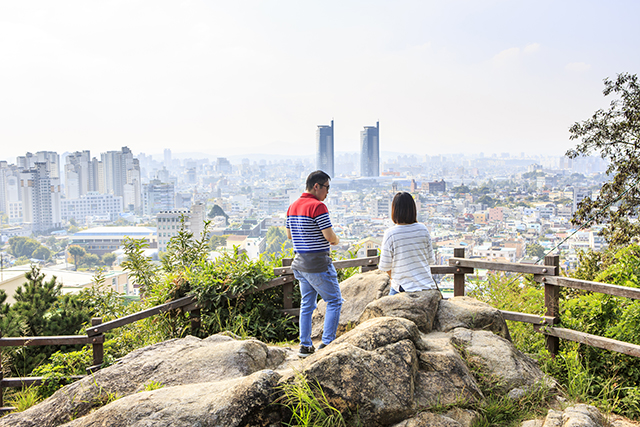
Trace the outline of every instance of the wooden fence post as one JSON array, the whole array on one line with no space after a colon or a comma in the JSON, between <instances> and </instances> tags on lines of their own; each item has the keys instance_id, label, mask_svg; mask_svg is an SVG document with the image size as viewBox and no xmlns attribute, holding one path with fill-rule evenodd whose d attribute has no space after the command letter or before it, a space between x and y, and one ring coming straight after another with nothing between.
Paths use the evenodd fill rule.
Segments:
<instances>
[{"instance_id":1,"label":"wooden fence post","mask_svg":"<svg viewBox=\"0 0 640 427\"><path fill-rule=\"evenodd\" d=\"M454 273L454 297L459 296L465 296L465 273ZM455 258L465 258L465 248L459 247L461 248L454 248L454 254L453 254ZM457 270L460 271L460 268Z\"/></svg>"},{"instance_id":2,"label":"wooden fence post","mask_svg":"<svg viewBox=\"0 0 640 427\"><path fill-rule=\"evenodd\" d=\"M199 308L195 308L197 309L194 309L189 312L190 324L190 331L191 335L196 336L197 336L200 330L201 322L201 311Z\"/></svg>"},{"instance_id":3,"label":"wooden fence post","mask_svg":"<svg viewBox=\"0 0 640 427\"><path fill-rule=\"evenodd\" d=\"M378 268L378 264L369 264L369 265L361 267L361 272L363 273L368 271L375 270ZM378 249L374 248L372 249L367 249L366 254L367 257L371 257L379 255L378 254Z\"/></svg>"},{"instance_id":4,"label":"wooden fence post","mask_svg":"<svg viewBox=\"0 0 640 427\"><path fill-rule=\"evenodd\" d=\"M293 302L292 298L293 290L293 282L283 284L283 309L293 309ZM289 258L283 258L282 263L283 267L287 267L292 265L293 259Z\"/></svg>"},{"instance_id":5,"label":"wooden fence post","mask_svg":"<svg viewBox=\"0 0 640 427\"><path fill-rule=\"evenodd\" d=\"M554 285L545 283L545 307L547 308L546 315L555 318L559 318L560 314L559 303L559 287ZM551 274L555 276L559 276L559 265L560 261L558 255L546 255L544 261L544 265L553 270ZM555 356L559 349L559 338L554 336L545 335L546 348L551 354Z\"/></svg>"},{"instance_id":6,"label":"wooden fence post","mask_svg":"<svg viewBox=\"0 0 640 427\"><path fill-rule=\"evenodd\" d=\"M102 338L103 334L99 334L89 337L92 341L93 364L94 365L86 369L88 374L92 373L100 369L101 365L103 364L104 354L103 342ZM100 325L103 322L101 317L91 318L91 325L94 326Z\"/></svg>"},{"instance_id":7,"label":"wooden fence post","mask_svg":"<svg viewBox=\"0 0 640 427\"><path fill-rule=\"evenodd\" d=\"M4 377L3 376L2 354L2 350L0 350L0 408L4 407L3 394L3 386L2 382ZM0 329L0 340L2 337L2 332Z\"/></svg>"}]
</instances>

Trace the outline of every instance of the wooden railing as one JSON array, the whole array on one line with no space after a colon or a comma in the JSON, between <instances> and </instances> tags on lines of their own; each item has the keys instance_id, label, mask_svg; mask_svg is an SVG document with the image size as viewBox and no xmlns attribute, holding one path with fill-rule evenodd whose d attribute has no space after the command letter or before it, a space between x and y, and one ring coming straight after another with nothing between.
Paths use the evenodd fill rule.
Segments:
<instances>
[{"instance_id":1,"label":"wooden railing","mask_svg":"<svg viewBox=\"0 0 640 427\"><path fill-rule=\"evenodd\" d=\"M86 335L66 336L20 337L2 337L0 330L0 347L24 346L63 345L81 345L92 344L93 365L85 369L88 374L95 372L103 366L105 333L111 330L155 315L177 309L181 309L189 313L191 333L196 334L200 327L200 309L195 298L190 295L155 307L104 323L101 318L92 318L91 326L86 329ZM250 294L283 285L283 312L292 316L298 316L299 309L293 307L293 301L292 297L294 280L290 267L273 269L276 277L246 294ZM0 414L16 409L11 407L4 407L3 388L20 387L32 385L41 385L46 379L42 377L32 377L4 378L2 372L2 355L0 351ZM335 261L334 265L337 269L355 267L361 267L362 272L377 269L378 260L377 249L367 251L367 257L339 261ZM285 259L282 264L286 266L291 265L291 259ZM73 376L73 381L84 376ZM239 295L229 295L230 298L235 298Z\"/></svg>"},{"instance_id":2,"label":"wooden railing","mask_svg":"<svg viewBox=\"0 0 640 427\"><path fill-rule=\"evenodd\" d=\"M630 355L640 357L640 346L580 332L552 326L560 323L559 294L560 287L567 287L640 300L640 289L632 288L568 278L559 277L559 256L547 256L544 260L544 265L498 262L465 258L465 248L454 248L454 257L449 259L449 265L431 266L431 274L453 274L454 287L453 292L454 296L464 296L466 275L475 273L475 269L483 269L528 274L533 274L536 281L544 284L546 312L543 316L519 312L501 311L506 320L531 323L535 330L545 335L547 349L553 354L557 354L560 338ZM200 327L200 309L194 297L189 296L102 324L102 318L94 318L86 331L87 335L71 336L3 338L0 334L0 347L15 346L62 345L92 344L93 365L86 368L88 374L100 369L103 362L103 352L104 334L112 329L129 324L142 319L179 308L190 314L191 330L194 335ZM293 287L295 279L291 267L292 259L283 259L283 267L274 269L275 278L248 293L254 293L279 286L283 287L283 312L295 317L299 315L299 308L293 308ZM335 269L359 267L364 272L377 269L379 259L376 249L367 250L367 257L334 261ZM0 413L15 408L3 408L3 388L42 384L44 379L40 377L2 378L2 361L0 352Z\"/></svg>"},{"instance_id":3,"label":"wooden railing","mask_svg":"<svg viewBox=\"0 0 640 427\"><path fill-rule=\"evenodd\" d=\"M87 335L65 336L17 337L0 337L0 347L59 345L81 345L92 344L93 365L85 369L89 375L102 367L104 355L103 344L105 340L104 333L112 329L132 323L139 320L178 308L182 308L190 312L192 331L199 327L199 310L193 298L189 296L108 322L102 324L102 318L92 318L91 326L87 328ZM3 378L2 355L0 351L0 414L16 409L11 407L4 407L3 388L20 387L35 385L40 385L47 380L43 377L33 377ZM70 378L74 380L83 378L83 376L74 376Z\"/></svg>"},{"instance_id":4,"label":"wooden railing","mask_svg":"<svg viewBox=\"0 0 640 427\"><path fill-rule=\"evenodd\" d=\"M468 272L463 269L484 269L529 274L533 274L535 282L544 284L544 294L546 313L542 316L516 312L502 311L503 317L507 320L531 323L536 331L545 334L546 348L553 355L557 354L559 345L559 338L569 340L595 347L618 352L640 358L640 346L578 331L552 326L561 322L559 300L559 289L564 287L635 299L640 299L640 289L564 277L559 277L559 256L553 255L546 256L542 265L497 262L464 258L464 249L456 248L454 252L454 257L449 259L449 264L459 269L461 287L455 287L454 296L464 295L464 275Z\"/></svg>"}]
</instances>

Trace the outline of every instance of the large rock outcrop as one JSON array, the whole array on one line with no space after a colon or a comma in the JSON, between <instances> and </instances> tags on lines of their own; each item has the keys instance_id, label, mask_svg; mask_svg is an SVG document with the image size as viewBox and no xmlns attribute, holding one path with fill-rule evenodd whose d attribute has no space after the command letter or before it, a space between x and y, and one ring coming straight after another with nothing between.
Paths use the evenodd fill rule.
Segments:
<instances>
[{"instance_id":1,"label":"large rock outcrop","mask_svg":"<svg viewBox=\"0 0 640 427\"><path fill-rule=\"evenodd\" d=\"M314 384L319 384L330 402L338 409L357 411L363 425L370 427L409 427L423 425L469 427L478 414L465 408L482 400L484 396L474 374L478 370L496 380L507 392L516 387L522 392L545 377L533 362L513 347L504 320L498 310L469 298L442 299L437 290L388 296L388 276L381 272L371 272L352 277L341 285L345 299L338 339L304 360L297 359L295 349L270 346L253 339L240 340L220 334L202 340L192 337L164 342L132 352L116 364L80 381L65 387L40 404L24 412L0 418L0 427L58 426L67 423L68 427L109 426L275 426L284 421L282 406L273 402L281 393L282 383L297 381L300 373ZM317 328L323 321L320 304L313 321ZM153 381L164 387L145 392L145 386ZM440 413L442 406L452 407L451 412Z\"/></svg>"},{"instance_id":2,"label":"large rock outcrop","mask_svg":"<svg viewBox=\"0 0 640 427\"><path fill-rule=\"evenodd\" d=\"M189 426L210 426L231 427L268 425L272 421L278 421L277 413L271 406L276 395L274 392L280 375L271 370L263 370L244 377L216 382L183 385L128 395L85 416L64 425L66 427L95 427L107 425L111 427L145 426L162 427Z\"/></svg>"},{"instance_id":3,"label":"large rock outcrop","mask_svg":"<svg viewBox=\"0 0 640 427\"><path fill-rule=\"evenodd\" d=\"M264 369L276 369L285 359L285 349L268 346L258 340L238 340L222 335L214 335L202 340L191 336L181 339L174 339L136 350L123 358L117 363L81 380L59 390L43 402L21 413L11 414L0 419L0 427L10 426L21 427L42 427L57 426L74 418L85 415L93 409L116 397L124 397L144 390L146 385L152 382L168 387L211 382L243 377Z\"/></svg>"},{"instance_id":4,"label":"large rock outcrop","mask_svg":"<svg viewBox=\"0 0 640 427\"><path fill-rule=\"evenodd\" d=\"M357 322L360 323L372 318L385 316L406 318L416 324L420 331L427 333L432 331L439 304L442 299L441 291L435 290L428 290L424 291L407 293L401 293L391 296L385 296L367 304Z\"/></svg>"},{"instance_id":5,"label":"large rock outcrop","mask_svg":"<svg viewBox=\"0 0 640 427\"><path fill-rule=\"evenodd\" d=\"M369 272L355 275L347 279L340 283L341 293L344 301L342 306L337 333L338 336L347 331L358 324L361 316L367 304L389 294L390 280L388 274L379 270L373 270ZM324 316L326 309L326 303L320 300L312 318L312 339L320 338L323 330Z\"/></svg>"},{"instance_id":6,"label":"large rock outcrop","mask_svg":"<svg viewBox=\"0 0 640 427\"><path fill-rule=\"evenodd\" d=\"M461 296L441 301L438 307L434 329L446 332L460 327L473 330L485 330L490 331L508 340L511 340L506 323L500 311L487 304L466 296Z\"/></svg>"},{"instance_id":7,"label":"large rock outcrop","mask_svg":"<svg viewBox=\"0 0 640 427\"><path fill-rule=\"evenodd\" d=\"M611 414L606 417L594 406L583 404L577 404L568 407L563 410L558 410L550 409L547 415L544 419L524 421L520 427L637 427L638 423L630 421L619 416Z\"/></svg>"},{"instance_id":8,"label":"large rock outcrop","mask_svg":"<svg viewBox=\"0 0 640 427\"><path fill-rule=\"evenodd\" d=\"M453 343L459 346L460 350L464 352L467 364L472 364L481 371L488 374L495 379L495 385L505 393L515 388L525 388L542 381L550 381L541 371L535 362L516 349L511 342L489 331L474 331L463 328L455 328L453 332Z\"/></svg>"}]
</instances>

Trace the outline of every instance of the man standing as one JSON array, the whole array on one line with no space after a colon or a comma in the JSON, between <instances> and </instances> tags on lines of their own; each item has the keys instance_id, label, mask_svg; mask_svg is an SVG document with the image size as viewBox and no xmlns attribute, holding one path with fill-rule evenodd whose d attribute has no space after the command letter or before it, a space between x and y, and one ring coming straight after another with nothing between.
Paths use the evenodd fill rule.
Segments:
<instances>
[{"instance_id":1,"label":"man standing","mask_svg":"<svg viewBox=\"0 0 640 427\"><path fill-rule=\"evenodd\" d=\"M322 341L318 348L323 348L335 339L342 303L341 291L337 279L337 274L330 257L330 245L337 245L339 240L332 228L327 207L323 202L329 193L329 175L319 169L308 176L306 182L306 191L288 208L286 225L288 238L293 240L295 257L291 266L295 277L300 283L301 301L299 322L300 334L300 357L307 357L315 351L311 338L311 330L312 314L316 307L318 293L327 304Z\"/></svg>"}]
</instances>

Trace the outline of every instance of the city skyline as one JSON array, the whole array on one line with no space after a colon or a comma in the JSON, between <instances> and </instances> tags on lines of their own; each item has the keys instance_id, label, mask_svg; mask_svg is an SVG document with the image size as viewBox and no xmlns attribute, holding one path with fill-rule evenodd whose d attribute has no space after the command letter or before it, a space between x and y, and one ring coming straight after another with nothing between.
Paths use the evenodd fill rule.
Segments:
<instances>
[{"instance_id":1,"label":"city skyline","mask_svg":"<svg viewBox=\"0 0 640 427\"><path fill-rule=\"evenodd\" d=\"M0 52L4 60L0 72L0 115L4 118L0 133L6 159L22 155L25 147L34 152L55 149L60 153L87 150L105 152L126 145L136 152L154 152L162 147L221 156L261 153L314 155L314 126L332 116L339 124L335 136L345 151L358 151L358 134L363 123L385 122L385 143L396 151L420 155L470 151L546 153L559 156L576 144L569 140L568 128L609 103L602 95L603 79L624 72L638 72L640 59L634 54L640 31L634 20L640 7L636 1L605 3L593 1L540 2L478 1L437 2L417 0L396 2L326 2L321 5L284 1L269 4L253 1L243 4L197 1L181 4L70 2L13 2L1 4Z\"/></svg>"}]
</instances>

